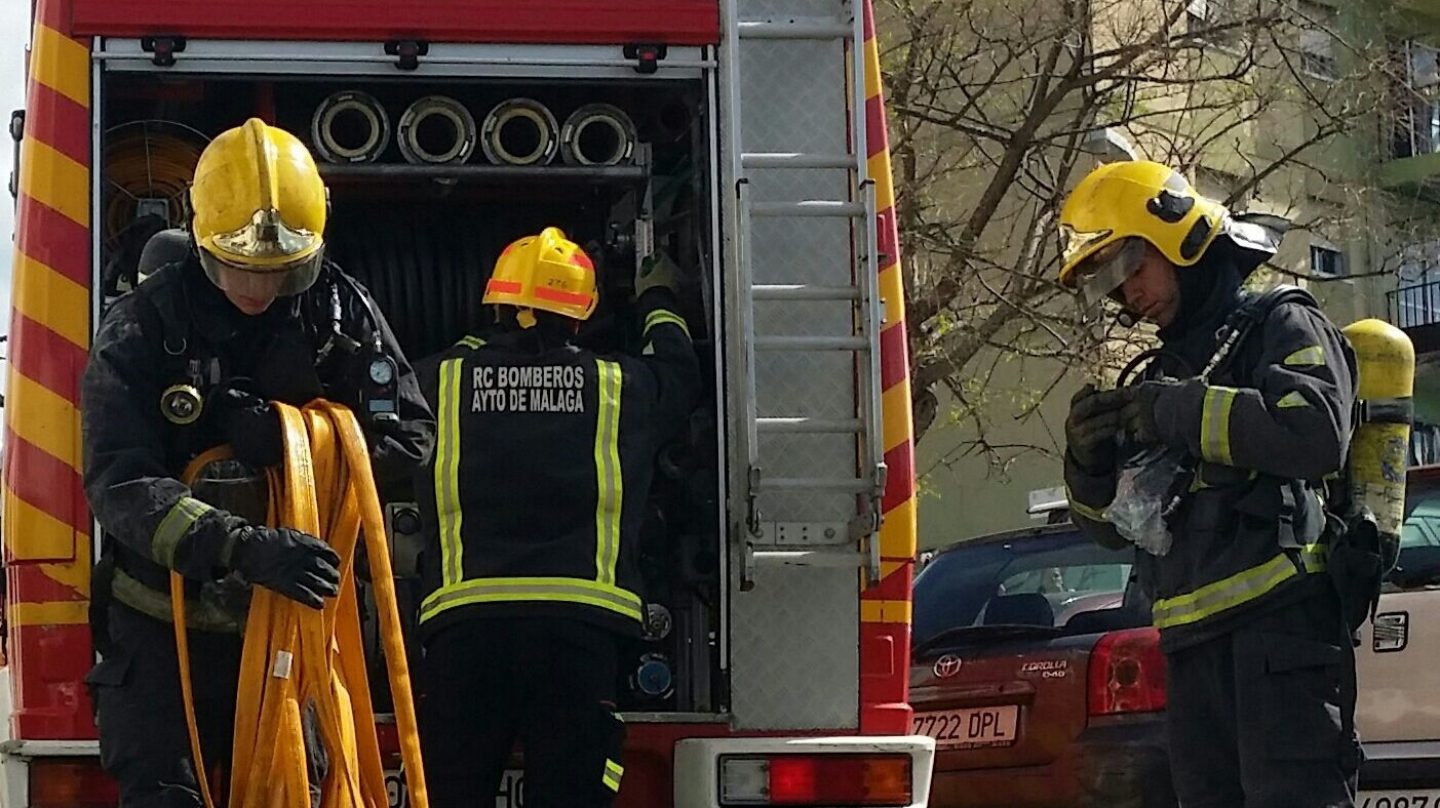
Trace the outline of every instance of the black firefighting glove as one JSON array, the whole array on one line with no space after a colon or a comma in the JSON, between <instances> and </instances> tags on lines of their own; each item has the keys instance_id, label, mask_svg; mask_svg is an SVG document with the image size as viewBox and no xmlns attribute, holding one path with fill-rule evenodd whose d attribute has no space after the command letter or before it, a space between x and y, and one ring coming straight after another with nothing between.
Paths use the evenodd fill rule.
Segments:
<instances>
[{"instance_id":1,"label":"black firefighting glove","mask_svg":"<svg viewBox=\"0 0 1440 808\"><path fill-rule=\"evenodd\" d=\"M1157 445L1162 443L1162 437L1157 424L1156 403L1161 394L1182 384L1179 380L1161 379L1142 382L1127 389L1129 399L1125 404L1121 414L1121 429L1127 439L1139 444Z\"/></svg>"},{"instance_id":2,"label":"black firefighting glove","mask_svg":"<svg viewBox=\"0 0 1440 808\"><path fill-rule=\"evenodd\" d=\"M339 572L340 558L330 546L321 540L297 530L241 524L230 530L227 540L229 567L249 583L263 586L309 607L318 609L323 606L324 599L338 595L341 577Z\"/></svg>"},{"instance_id":3,"label":"black firefighting glove","mask_svg":"<svg viewBox=\"0 0 1440 808\"><path fill-rule=\"evenodd\" d=\"M1086 473L1100 475L1113 470L1116 462L1116 439L1121 427L1121 413L1128 397L1126 390L1097 391L1093 384L1086 384L1073 396L1065 427L1067 450L1077 465Z\"/></svg>"},{"instance_id":4,"label":"black firefighting glove","mask_svg":"<svg viewBox=\"0 0 1440 808\"><path fill-rule=\"evenodd\" d=\"M219 425L237 458L255 468L264 468L276 465L282 461L284 452L281 423L278 412L268 401L240 387L228 386L212 397L211 406L215 407Z\"/></svg>"}]
</instances>

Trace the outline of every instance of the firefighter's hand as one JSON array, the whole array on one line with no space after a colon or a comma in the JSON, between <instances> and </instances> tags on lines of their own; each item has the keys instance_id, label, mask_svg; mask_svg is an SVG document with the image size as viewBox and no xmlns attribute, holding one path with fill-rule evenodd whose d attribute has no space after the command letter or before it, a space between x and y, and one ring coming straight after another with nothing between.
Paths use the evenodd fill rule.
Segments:
<instances>
[{"instance_id":1,"label":"firefighter's hand","mask_svg":"<svg viewBox=\"0 0 1440 808\"><path fill-rule=\"evenodd\" d=\"M635 293L637 300L647 291L656 288L663 288L675 293L678 288L679 269L672 260L662 252L657 251L643 259L637 273L635 281Z\"/></svg>"},{"instance_id":2,"label":"firefighter's hand","mask_svg":"<svg viewBox=\"0 0 1440 808\"><path fill-rule=\"evenodd\" d=\"M1128 439L1141 444L1162 444L1162 437L1158 428L1156 416L1156 403L1160 395L1166 391L1179 386L1181 382L1171 379L1144 381L1130 389L1130 396L1121 413L1122 431Z\"/></svg>"},{"instance_id":3,"label":"firefighter's hand","mask_svg":"<svg viewBox=\"0 0 1440 808\"><path fill-rule=\"evenodd\" d=\"M1121 414L1128 396L1125 390L1097 391L1093 384L1087 384L1073 396L1065 427L1067 450L1076 463L1087 473L1099 475L1113 470L1116 460L1116 439L1121 427Z\"/></svg>"},{"instance_id":4,"label":"firefighter's hand","mask_svg":"<svg viewBox=\"0 0 1440 808\"><path fill-rule=\"evenodd\" d=\"M264 468L280 464L284 451L281 424L278 413L269 402L246 390L236 387L227 387L215 395L212 405L217 408L221 430L232 447L237 458L254 468Z\"/></svg>"},{"instance_id":5,"label":"firefighter's hand","mask_svg":"<svg viewBox=\"0 0 1440 808\"><path fill-rule=\"evenodd\" d=\"M317 538L289 528L272 528L247 524L232 529L229 536L230 549L229 566L250 583L262 586L312 608L321 609L325 599L338 595L340 579L340 557L329 545Z\"/></svg>"}]
</instances>

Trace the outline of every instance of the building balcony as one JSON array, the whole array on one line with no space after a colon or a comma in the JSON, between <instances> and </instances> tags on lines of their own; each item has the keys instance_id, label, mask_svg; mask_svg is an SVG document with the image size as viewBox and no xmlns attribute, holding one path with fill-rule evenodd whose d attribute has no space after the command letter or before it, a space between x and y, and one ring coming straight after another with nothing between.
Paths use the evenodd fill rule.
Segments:
<instances>
[{"instance_id":1,"label":"building balcony","mask_svg":"<svg viewBox=\"0 0 1440 808\"><path fill-rule=\"evenodd\" d=\"M1388 294L1389 321L1405 331L1415 345L1417 356L1440 351L1440 279L1399 288Z\"/></svg>"}]
</instances>

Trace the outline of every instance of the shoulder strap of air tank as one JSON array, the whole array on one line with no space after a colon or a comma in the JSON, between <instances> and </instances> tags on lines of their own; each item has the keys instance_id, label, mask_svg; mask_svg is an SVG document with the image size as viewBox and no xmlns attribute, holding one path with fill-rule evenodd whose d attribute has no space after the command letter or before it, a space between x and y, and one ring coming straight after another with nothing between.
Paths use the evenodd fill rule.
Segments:
<instances>
[{"instance_id":1,"label":"shoulder strap of air tank","mask_svg":"<svg viewBox=\"0 0 1440 808\"><path fill-rule=\"evenodd\" d=\"M1269 314L1281 304L1295 302L1319 309L1319 304L1310 292L1297 286L1282 284L1258 294L1251 294L1227 319L1217 336L1218 347L1199 377L1206 383L1215 372L1222 368L1249 335L1268 318Z\"/></svg>"}]
</instances>

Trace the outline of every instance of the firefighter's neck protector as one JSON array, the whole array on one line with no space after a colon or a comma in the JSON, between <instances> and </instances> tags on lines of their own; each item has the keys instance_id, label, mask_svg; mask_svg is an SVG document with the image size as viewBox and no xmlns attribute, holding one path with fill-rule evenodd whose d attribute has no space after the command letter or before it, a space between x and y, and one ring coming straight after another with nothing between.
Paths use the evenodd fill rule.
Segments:
<instances>
[{"instance_id":1,"label":"firefighter's neck protector","mask_svg":"<svg viewBox=\"0 0 1440 808\"><path fill-rule=\"evenodd\" d=\"M302 142L289 133L252 118L243 125L218 135L200 156L190 194L194 236L206 274L217 284L224 269L280 277L278 296L298 295L314 283L320 272L325 245L323 236L328 216L328 194L312 157Z\"/></svg>"},{"instance_id":2,"label":"firefighter's neck protector","mask_svg":"<svg viewBox=\"0 0 1440 808\"><path fill-rule=\"evenodd\" d=\"M547 311L580 321L588 319L594 311L598 302L594 264L582 249L557 228L549 227L539 234L518 239L506 247L497 262L483 298L485 304L506 305L518 308L517 320L523 328L532 328L536 322L534 310Z\"/></svg>"},{"instance_id":3,"label":"firefighter's neck protector","mask_svg":"<svg viewBox=\"0 0 1440 808\"><path fill-rule=\"evenodd\" d=\"M1225 245L1240 254L1248 271L1274 255L1286 225L1282 220L1244 215L1234 216L1221 204L1199 195L1183 176L1169 167L1146 160L1105 164L1085 177L1067 199L1061 211L1062 261L1059 279L1066 288L1079 289L1088 306L1108 296L1119 300L1116 291L1139 266L1144 254L1142 242L1150 245L1179 270L1197 266L1213 246Z\"/></svg>"}]
</instances>

